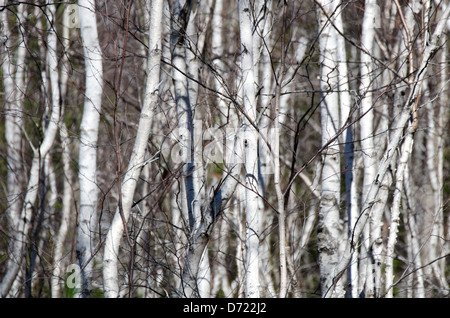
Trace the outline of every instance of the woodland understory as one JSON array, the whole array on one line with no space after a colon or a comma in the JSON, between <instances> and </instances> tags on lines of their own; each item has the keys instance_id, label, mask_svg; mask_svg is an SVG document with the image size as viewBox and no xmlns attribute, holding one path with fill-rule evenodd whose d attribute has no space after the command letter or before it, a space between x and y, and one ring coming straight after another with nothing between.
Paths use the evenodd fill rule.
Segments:
<instances>
[{"instance_id":1,"label":"woodland understory","mask_svg":"<svg viewBox=\"0 0 450 318\"><path fill-rule=\"evenodd\" d=\"M75 297L142 298L218 297L223 298L362 298L445 298L450 296L450 224L449 61L450 0L200 0L146 0L0 1L0 297L69 298Z\"/></svg>"}]
</instances>

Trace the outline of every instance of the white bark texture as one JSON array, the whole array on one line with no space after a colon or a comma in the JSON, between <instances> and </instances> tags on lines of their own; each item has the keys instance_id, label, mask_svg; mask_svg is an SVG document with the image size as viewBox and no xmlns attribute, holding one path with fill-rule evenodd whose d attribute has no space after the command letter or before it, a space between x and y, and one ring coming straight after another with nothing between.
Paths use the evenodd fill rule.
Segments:
<instances>
[{"instance_id":1,"label":"white bark texture","mask_svg":"<svg viewBox=\"0 0 450 318\"><path fill-rule=\"evenodd\" d=\"M344 297L344 291L341 284L334 280L334 269L339 260L339 246L341 242L341 222L339 214L340 194L340 152L337 138L325 150L322 154L323 165L322 170L321 195L318 230L318 243L321 290L323 297ZM337 33L328 19L336 8L338 1L321 1L322 8L318 8L319 29L321 33L319 40L320 62L321 67L320 84L322 95L320 110L321 115L322 145L329 143L337 134L340 122L339 103L339 96L336 91L338 87L337 60ZM338 287L330 290L335 283Z\"/></svg>"},{"instance_id":2,"label":"white bark texture","mask_svg":"<svg viewBox=\"0 0 450 318\"><path fill-rule=\"evenodd\" d=\"M256 106L253 52L252 11L249 1L245 0L239 1L239 15L241 60L243 96L243 110L244 114L243 127L244 141L243 139L244 158L245 190L246 238L245 236L246 248L246 252L244 265L246 272L246 298L257 298L260 296L259 259L259 227L258 204L259 197L258 158L258 135L255 127L256 121Z\"/></svg>"},{"instance_id":3,"label":"white bark texture","mask_svg":"<svg viewBox=\"0 0 450 318\"><path fill-rule=\"evenodd\" d=\"M434 201L433 211L429 211L432 227L430 238L430 247L427 254L426 262L431 262L431 269L441 288L445 290L449 290L449 283L448 279L444 279L446 270L446 264L445 259L433 263L437 258L443 255L448 255L450 248L448 241L450 234L449 228L450 222L450 217L447 217L447 225L444 216L445 211L444 186L444 168L445 156L444 158L445 139L448 134L445 128L447 126L449 114L447 110L448 108L448 77L449 73L445 68L440 74L439 100L437 104L430 100L430 111L428 117L429 127L426 145L427 149L426 156L426 161L429 172L430 184L433 193ZM440 64L445 66L445 62L448 57L447 41L443 38L442 43L444 46L440 58ZM447 233L447 243L444 243L445 233ZM433 109L438 105L437 112ZM449 2L446 7L450 6Z\"/></svg>"},{"instance_id":4,"label":"white bark texture","mask_svg":"<svg viewBox=\"0 0 450 318\"><path fill-rule=\"evenodd\" d=\"M212 36L211 43L211 47L212 53L215 58L213 61L216 73L214 75L214 82L216 90L220 94L217 98L218 107L219 107L222 118L222 123L225 124L228 118L229 107L228 106L222 95L226 93L226 90L223 83L224 69L223 55L224 51L224 41L223 36L224 30L224 19L222 18L224 5L224 0L216 0L214 10L213 16L211 21L214 32Z\"/></svg>"},{"instance_id":5,"label":"white bark texture","mask_svg":"<svg viewBox=\"0 0 450 318\"><path fill-rule=\"evenodd\" d=\"M214 85L218 93L217 100L217 106L220 110L221 120L224 125L227 121L230 108L222 95L226 94L226 89L223 82L224 66L223 58L224 48L224 39L223 34L225 29L223 16L224 0L216 0L214 3L214 10L211 22L211 28L214 30L211 41L211 48L214 59L213 63L215 72L214 75ZM216 233L218 239L216 245L217 250L214 276L212 286L211 296L216 296L220 291L227 296L232 294L230 283L227 276L226 261L226 253L228 246L228 241L226 238L230 229L228 218L224 217L220 219ZM223 147L217 147L221 151L220 155L222 160L224 154Z\"/></svg>"},{"instance_id":6,"label":"white bark texture","mask_svg":"<svg viewBox=\"0 0 450 318\"><path fill-rule=\"evenodd\" d=\"M347 52L345 44L345 38L340 34L345 34L343 22L343 9L341 6L336 14L335 25L339 31L337 37L337 58L339 74L339 88L340 110L340 126L341 128L350 122L352 118L351 106L350 83L348 74L347 59ZM343 144L345 172L345 182L346 188L348 233L350 233L356 222L357 216L357 192L355 186L355 173L357 166L354 162L354 145L352 127L348 127L342 134L340 139ZM347 293L350 297L354 298L358 297L358 292L357 288L358 284L358 268L357 255L354 256L348 269L347 280L348 289Z\"/></svg>"},{"instance_id":7,"label":"white bark texture","mask_svg":"<svg viewBox=\"0 0 450 318\"><path fill-rule=\"evenodd\" d=\"M23 99L25 91L24 80L25 67L24 62L26 53L25 38L19 38L17 45L18 47L16 54L11 53L8 48L14 46L12 34L8 22L8 10L2 10L0 18L2 20L1 25L1 46L0 50L4 92L4 96L6 155L6 161L8 166L7 175L7 184L6 195L9 203L6 211L7 227L12 237L15 235L18 228L22 202L20 199L20 195L22 188L20 184L23 178L21 170L22 161L21 156L23 120L22 121L23 103ZM8 270L0 285L0 297L5 297L10 290L13 283L16 278L16 268L14 262L21 262L21 260L8 260ZM14 251L19 243L11 240L8 247L8 251ZM17 14L18 20L24 17L23 7L21 5ZM5 5L7 1L1 1L0 4ZM19 28L23 27L19 24Z\"/></svg>"},{"instance_id":8,"label":"white bark texture","mask_svg":"<svg viewBox=\"0 0 450 318\"><path fill-rule=\"evenodd\" d=\"M182 174L181 191L185 193L182 198L185 209L183 209L183 218L188 220L189 224L189 240L192 240L192 235L201 224L200 217L200 202L196 199L199 189L198 171L196 168L196 162L194 154L195 136L194 115L192 107L190 93L197 93L194 91L190 90L189 81L186 75L188 72L186 48L189 42L187 31L189 23L193 22L190 18L192 7L191 1L176 1L173 11L173 16L171 22L171 36L170 40L171 50L171 57L174 68L173 73L173 80L178 123L178 145L180 149L180 163L182 166ZM186 297L191 297L199 293L199 280L201 276L201 270L192 271L190 264L188 261L190 253L188 248L182 281L182 291ZM197 256L196 261L201 262L203 254Z\"/></svg>"},{"instance_id":9,"label":"white bark texture","mask_svg":"<svg viewBox=\"0 0 450 318\"><path fill-rule=\"evenodd\" d=\"M360 119L360 134L363 162L363 174L362 197L366 196L369 188L375 177L376 171L376 151L374 143L374 116L372 90L374 86L372 78L373 70L373 59L372 61L373 52L375 29L374 30L376 0L365 0L364 13L361 35L361 45L365 51L361 52L361 83L359 89L359 94L361 95L360 108L360 115L364 116ZM373 287L372 264L368 254L366 256L362 255L361 261L365 266L361 275L367 278L360 283L367 286L368 296L372 296ZM364 233L365 238L363 241L365 252L369 254L371 240L372 228L367 226ZM375 225L373 221L375 214L371 214L371 225Z\"/></svg>"},{"instance_id":10,"label":"white bark texture","mask_svg":"<svg viewBox=\"0 0 450 318\"><path fill-rule=\"evenodd\" d=\"M388 298L392 298L393 286L393 270L394 250L400 223L400 206L403 192L405 172L409 157L411 153L414 139L413 138L413 133L410 126L401 151L401 155L399 159L399 163L397 168L395 182L396 180L396 185L393 199L393 203L391 213L391 222L388 240L386 250L387 259L386 264L386 272L385 285Z\"/></svg>"},{"instance_id":11,"label":"white bark texture","mask_svg":"<svg viewBox=\"0 0 450 318\"><path fill-rule=\"evenodd\" d=\"M98 199L97 170L97 155L99 124L103 91L103 75L102 54L98 36L96 15L95 0L79 0L79 7L80 31L82 42L85 65L85 96L82 120L80 127L79 166L78 178L80 187L77 246L77 262L81 269L82 286L80 297L88 297L90 293L93 265L93 259L96 246L97 210Z\"/></svg>"},{"instance_id":12,"label":"white bark texture","mask_svg":"<svg viewBox=\"0 0 450 318\"><path fill-rule=\"evenodd\" d=\"M1 12L2 26L1 59L5 98L5 135L7 150L7 161L8 165L7 180L7 194L10 204L7 210L8 228L12 230L16 228L17 223L20 213L21 203L19 195L21 191L20 183L22 178L21 173L21 154L23 118L22 114L23 110L23 99L25 91L24 80L25 66L24 61L26 53L25 38L19 38L17 45L18 49L15 55L9 52L7 48L14 45L12 42L13 38L8 23L7 9ZM19 19L23 18L24 14L24 7L20 6L17 14ZM7 1L2 1L0 4L5 5ZM20 29L23 26L19 25Z\"/></svg>"},{"instance_id":13,"label":"white bark texture","mask_svg":"<svg viewBox=\"0 0 450 318\"><path fill-rule=\"evenodd\" d=\"M183 176L184 182L183 186L186 193L187 205L187 216L189 220L189 231L192 232L199 226L200 220L200 203L197 196L200 190L200 184L198 174L200 169L196 161L194 148L196 143L195 132L195 124L193 106L191 102L190 92L197 93L190 89L190 82L186 75L188 74L187 49L189 42L187 31L193 4L189 1L176 1L173 11L171 38L171 43L172 63L174 67L173 74L173 80L178 123L178 144L180 148L180 162L183 166Z\"/></svg>"}]
</instances>

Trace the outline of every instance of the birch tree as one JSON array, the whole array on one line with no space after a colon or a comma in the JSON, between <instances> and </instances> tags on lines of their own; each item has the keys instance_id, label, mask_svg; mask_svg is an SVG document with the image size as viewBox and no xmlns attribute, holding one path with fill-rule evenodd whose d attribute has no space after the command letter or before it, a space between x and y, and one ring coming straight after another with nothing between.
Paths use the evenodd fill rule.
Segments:
<instances>
[{"instance_id":1,"label":"birch tree","mask_svg":"<svg viewBox=\"0 0 450 318\"><path fill-rule=\"evenodd\" d=\"M182 175L181 190L186 200L185 206L187 210L183 211L184 216L189 222L189 233L194 233L200 222L200 207L199 202L196 198L199 188L198 178L197 177L198 171L195 166L196 162L194 155L195 136L194 115L191 102L188 78L184 75L188 73L187 66L186 47L189 40L187 33L188 26L192 9L192 1L177 1L173 10L173 18L171 22L171 56L173 65L175 69L173 77L178 124L178 140L180 147L180 163L182 167L183 174ZM187 285L187 296L197 290L197 274L195 272L193 285ZM184 279L181 284L185 284Z\"/></svg>"},{"instance_id":2,"label":"birch tree","mask_svg":"<svg viewBox=\"0 0 450 318\"><path fill-rule=\"evenodd\" d=\"M336 32L329 20L336 8L338 1L320 3L321 7L318 9L319 29L321 33L319 37L319 43L321 72L320 83L323 94L321 106L322 145L330 144L322 155L323 167L322 165L321 199L319 215L318 244L320 269L321 273L321 290L323 296L330 295L334 297L343 297L342 285L333 279L335 267L339 259L339 245L342 231L339 213L340 193L340 159L339 148L337 140L330 142L337 135L340 119L338 93L333 92L338 86L338 77L336 68L337 54ZM339 286L329 294L329 289L335 282Z\"/></svg>"},{"instance_id":3,"label":"birch tree","mask_svg":"<svg viewBox=\"0 0 450 318\"><path fill-rule=\"evenodd\" d=\"M243 121L244 149L245 192L246 246L245 266L246 274L246 297L256 298L260 296L259 259L259 237L258 230L259 226L258 205L259 194L258 175L258 158L257 154L258 136L255 126L256 112L256 105L254 81L253 54L254 54L252 24L251 14L252 10L249 1L239 0L239 18L241 50L241 58L243 97L243 111L245 116Z\"/></svg>"},{"instance_id":4,"label":"birch tree","mask_svg":"<svg viewBox=\"0 0 450 318\"><path fill-rule=\"evenodd\" d=\"M447 297L448 229L446 173L447 161L448 41L449 11L447 1L292 1L244 0L100 1L86 0L75 5L0 1L1 28L0 151L0 255L1 297L106 297L110 298L199 297L409 297Z\"/></svg>"},{"instance_id":5,"label":"birch tree","mask_svg":"<svg viewBox=\"0 0 450 318\"><path fill-rule=\"evenodd\" d=\"M374 116L372 92L373 84L372 76L373 72L373 62L372 57L373 53L375 29L374 28L377 17L375 15L377 6L375 1L370 0L365 1L364 12L361 35L361 45L365 51L361 52L361 82L359 92L361 97L360 108L361 114L363 115L360 121L360 134L363 162L363 176L362 195L363 199L367 195L369 187L374 179L376 171L376 156L374 140ZM374 217L378 220L379 216L371 214L371 219L370 226L365 226L363 245L364 249L363 253L367 253L365 257L360 260L365 264L362 275L367 278L361 280L361 284L367 284L367 289L370 295L373 291L373 283L372 264L369 257L369 252L372 248L371 243L373 243L370 238L372 234L373 226L377 227L379 221L373 221Z\"/></svg>"},{"instance_id":6,"label":"birch tree","mask_svg":"<svg viewBox=\"0 0 450 318\"><path fill-rule=\"evenodd\" d=\"M85 64L85 87L86 87L82 121L80 127L79 166L78 178L80 185L80 205L78 218L77 257L77 262L81 269L82 284L81 297L88 297L91 290L91 283L95 252L97 247L95 236L97 225L98 186L97 181L97 147L103 91L103 75L102 54L98 36L95 4L94 0L79 1L80 34L82 39Z\"/></svg>"},{"instance_id":7,"label":"birch tree","mask_svg":"<svg viewBox=\"0 0 450 318\"><path fill-rule=\"evenodd\" d=\"M347 62L347 52L345 40L343 34L345 33L343 19L344 9L341 5L336 14L335 26L338 33L337 40L337 55L339 75L340 122L340 127L346 126L351 120L353 116L352 103L350 92L350 83ZM346 209L347 211L348 233L351 233L357 219L358 204L356 183L354 180L357 176L355 172L358 168L355 163L353 127L348 126L343 133L341 139L343 144L345 179L345 189L347 204ZM355 255L350 263L347 276L348 296L354 298L358 297L357 289L358 267L358 257Z\"/></svg>"},{"instance_id":8,"label":"birch tree","mask_svg":"<svg viewBox=\"0 0 450 318\"><path fill-rule=\"evenodd\" d=\"M150 8L149 44L147 70L147 77L143 108L140 115L139 125L133 150L128 166L127 171L122 182L121 203L117 208L114 218L106 236L103 274L105 294L106 297L118 297L120 290L118 271L118 260L120 244L124 231L128 234L128 221L132 207L134 194L139 177L144 166L148 164L150 160L145 161L145 154L151 129L151 125L158 102L158 88L160 84L160 64L162 48L162 25L163 1L152 1Z\"/></svg>"},{"instance_id":9,"label":"birch tree","mask_svg":"<svg viewBox=\"0 0 450 318\"><path fill-rule=\"evenodd\" d=\"M7 213L9 225L9 229L15 229L17 221L19 217L21 204L18 195L21 191L20 185L22 177L20 172L21 158L22 132L23 122L21 113L23 110L23 96L25 89L24 82L24 61L26 53L25 38L19 38L18 47L15 57L8 49L14 45L12 42L13 38L8 23L7 9L1 12L2 26L2 69L5 98L5 108L6 112L5 121L5 137L7 144L7 160L9 168L7 177L8 197L11 203ZM24 8L20 5L18 15L19 22L24 16ZM1 5L4 6L7 1L2 1ZM18 27L22 28L20 21Z\"/></svg>"}]
</instances>

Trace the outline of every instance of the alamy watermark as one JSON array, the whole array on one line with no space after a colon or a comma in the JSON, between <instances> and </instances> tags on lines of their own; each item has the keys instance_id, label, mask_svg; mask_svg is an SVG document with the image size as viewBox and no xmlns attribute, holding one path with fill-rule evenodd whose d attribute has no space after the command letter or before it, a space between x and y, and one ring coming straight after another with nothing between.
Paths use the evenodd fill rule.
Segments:
<instances>
[{"instance_id":1,"label":"alamy watermark","mask_svg":"<svg viewBox=\"0 0 450 318\"><path fill-rule=\"evenodd\" d=\"M80 28L79 8L78 4L71 4L67 5L64 11L64 17L68 28Z\"/></svg>"},{"instance_id":2,"label":"alamy watermark","mask_svg":"<svg viewBox=\"0 0 450 318\"><path fill-rule=\"evenodd\" d=\"M177 128L167 137L171 142L163 142L161 151L163 156L170 159L173 163L193 163L197 158L201 157L203 162L207 164L230 165L245 164L245 146L244 130L241 128L219 127L209 127L203 128L204 121L196 120L193 124L194 129L189 130L184 127ZM273 153L272 149L274 144L276 133L279 137L279 129L271 128L252 130L258 142L258 150L260 161L259 172L263 175L273 174Z\"/></svg>"},{"instance_id":3,"label":"alamy watermark","mask_svg":"<svg viewBox=\"0 0 450 318\"><path fill-rule=\"evenodd\" d=\"M68 274L65 281L67 287L71 289L80 289L81 287L81 270L79 265L75 264L69 264L66 268L66 274Z\"/></svg>"}]
</instances>

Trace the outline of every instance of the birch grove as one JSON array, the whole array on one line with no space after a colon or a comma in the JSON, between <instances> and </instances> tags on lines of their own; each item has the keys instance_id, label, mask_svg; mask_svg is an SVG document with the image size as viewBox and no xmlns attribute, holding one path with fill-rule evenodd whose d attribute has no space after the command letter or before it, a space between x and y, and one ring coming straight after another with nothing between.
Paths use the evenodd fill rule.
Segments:
<instances>
[{"instance_id":1,"label":"birch grove","mask_svg":"<svg viewBox=\"0 0 450 318\"><path fill-rule=\"evenodd\" d=\"M375 0L355 1L328 0L286 1L260 0L142 0L130 1L82 0L75 2L22 2L2 0L0 4L1 45L0 198L0 296L7 298L441 298L449 297L450 216L449 212L449 60L450 4L448 0L422 1Z\"/></svg>"}]
</instances>

